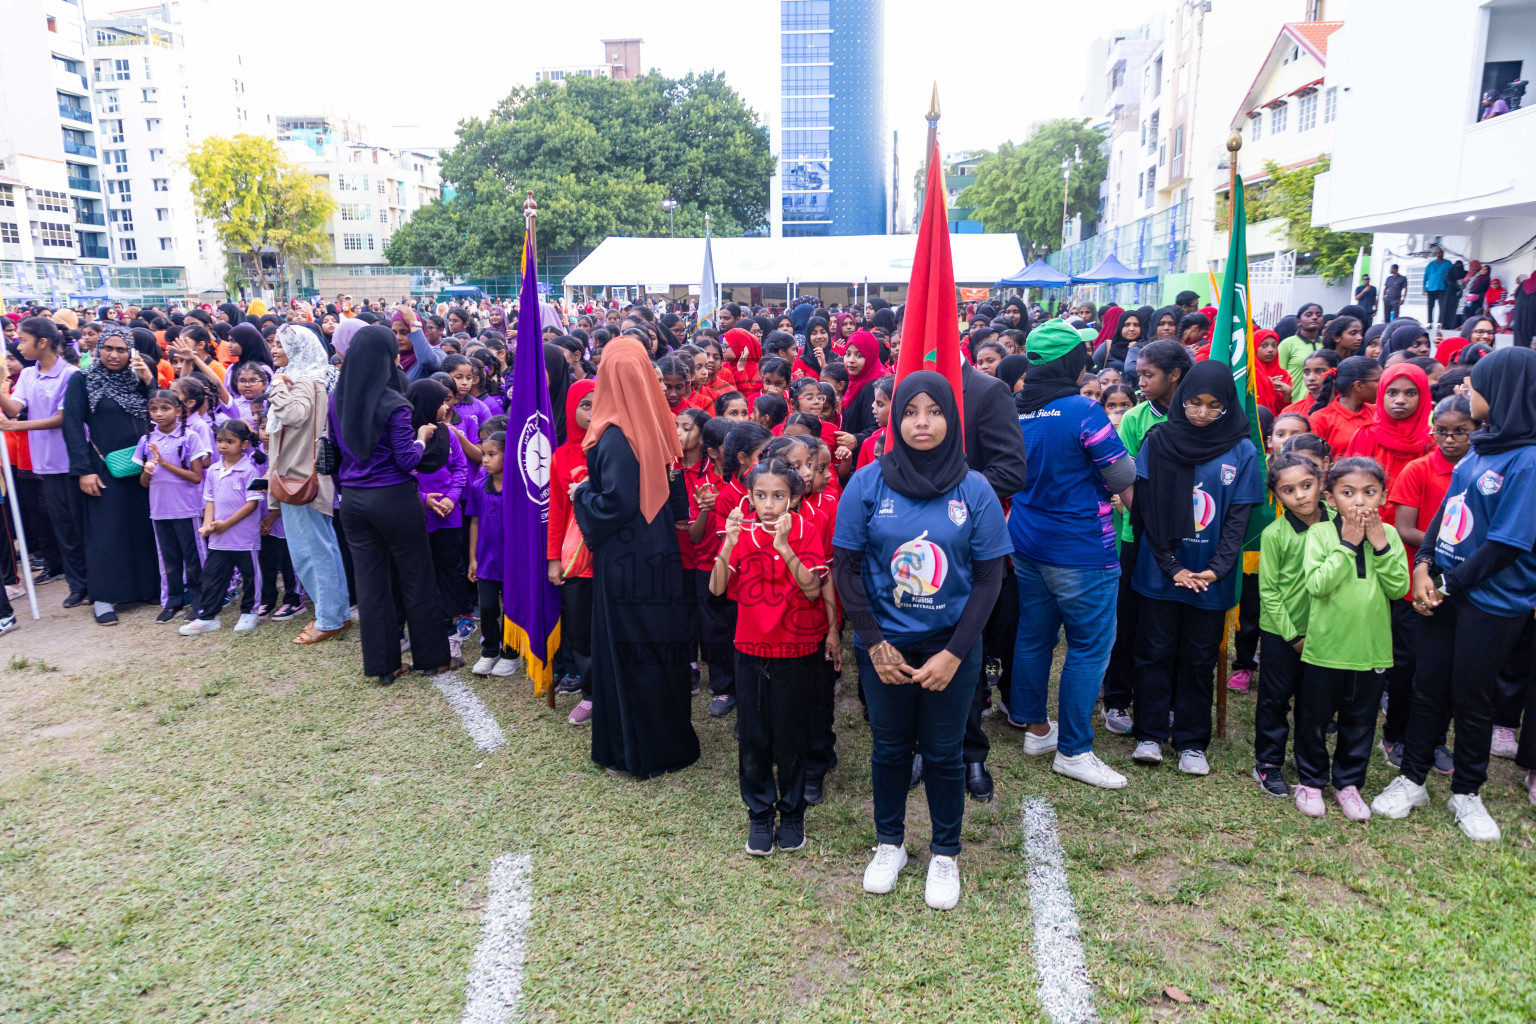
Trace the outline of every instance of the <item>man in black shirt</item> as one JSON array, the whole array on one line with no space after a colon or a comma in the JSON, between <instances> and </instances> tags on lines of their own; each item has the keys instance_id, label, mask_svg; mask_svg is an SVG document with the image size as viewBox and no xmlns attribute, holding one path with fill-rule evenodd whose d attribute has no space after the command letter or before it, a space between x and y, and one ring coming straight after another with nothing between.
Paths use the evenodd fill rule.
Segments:
<instances>
[{"instance_id":1,"label":"man in black shirt","mask_svg":"<svg viewBox=\"0 0 1536 1024\"><path fill-rule=\"evenodd\" d=\"M1400 274L1398 265L1392 264L1385 282L1382 296L1384 311L1384 322L1390 322L1400 317L1400 310L1404 300L1408 282L1406 276Z\"/></svg>"},{"instance_id":2,"label":"man in black shirt","mask_svg":"<svg viewBox=\"0 0 1536 1024\"><path fill-rule=\"evenodd\" d=\"M1370 281L1370 275L1362 275L1360 286L1355 289L1354 294L1355 301L1367 314L1365 322L1361 327L1370 328L1377 307L1378 291Z\"/></svg>"}]
</instances>

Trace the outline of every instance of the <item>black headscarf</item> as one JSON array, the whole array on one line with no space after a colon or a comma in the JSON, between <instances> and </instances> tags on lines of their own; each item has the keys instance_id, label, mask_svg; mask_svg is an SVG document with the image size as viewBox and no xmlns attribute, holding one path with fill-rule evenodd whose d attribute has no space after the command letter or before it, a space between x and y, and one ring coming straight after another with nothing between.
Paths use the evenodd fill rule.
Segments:
<instances>
[{"instance_id":1,"label":"black headscarf","mask_svg":"<svg viewBox=\"0 0 1536 1024\"><path fill-rule=\"evenodd\" d=\"M1004 357L999 363L996 369L996 374L998 378L1008 385L1011 393L1021 377L1026 379L1030 364L1028 357L1022 353L1015 353Z\"/></svg>"},{"instance_id":2,"label":"black headscarf","mask_svg":"<svg viewBox=\"0 0 1536 1024\"><path fill-rule=\"evenodd\" d=\"M876 308L870 319L871 328L881 328L892 334L896 330L897 322L896 314L889 307Z\"/></svg>"},{"instance_id":3,"label":"black headscarf","mask_svg":"<svg viewBox=\"0 0 1536 1024\"><path fill-rule=\"evenodd\" d=\"M162 350L156 341L153 332L145 328L133 328L130 334L131 345L138 350L145 361L153 371L163 356Z\"/></svg>"},{"instance_id":4,"label":"black headscarf","mask_svg":"<svg viewBox=\"0 0 1536 1024\"><path fill-rule=\"evenodd\" d=\"M1250 424L1239 402L1230 367L1212 360L1197 363L1182 377L1164 422L1153 427L1146 436L1142 450L1148 457L1148 475L1137 480L1133 514L1142 522L1152 543L1166 549L1196 535L1192 498L1196 467L1224 454L1250 435ZM1184 415L1184 402L1206 393L1223 403L1227 411L1221 418L1203 427L1197 426Z\"/></svg>"},{"instance_id":5,"label":"black headscarf","mask_svg":"<svg viewBox=\"0 0 1536 1024\"><path fill-rule=\"evenodd\" d=\"M1484 426L1472 435L1472 445L1480 455L1491 455L1536 443L1536 350L1521 346L1499 349L1480 359L1472 367L1471 386L1488 404L1489 412Z\"/></svg>"},{"instance_id":6,"label":"black headscarf","mask_svg":"<svg viewBox=\"0 0 1536 1024\"><path fill-rule=\"evenodd\" d=\"M808 319L805 330L805 340L800 353L800 359L819 373L823 368L822 362L810 340L810 332L814 327L819 326L828 331L828 360L835 358L831 347L835 339L831 336L828 322L825 318L818 316L813 316Z\"/></svg>"},{"instance_id":7,"label":"black headscarf","mask_svg":"<svg viewBox=\"0 0 1536 1024\"><path fill-rule=\"evenodd\" d=\"M1357 320L1363 325L1367 323L1369 318L1365 310L1359 304L1347 304L1339 310L1337 316L1342 317L1348 316Z\"/></svg>"},{"instance_id":8,"label":"black headscarf","mask_svg":"<svg viewBox=\"0 0 1536 1024\"><path fill-rule=\"evenodd\" d=\"M1050 402L1079 393L1081 375L1091 359L1085 342L1074 346L1065 354L1053 360L1037 364L1031 356L1023 390L1014 395L1015 406L1021 414L1034 414Z\"/></svg>"},{"instance_id":9,"label":"black headscarf","mask_svg":"<svg viewBox=\"0 0 1536 1024\"><path fill-rule=\"evenodd\" d=\"M1427 336L1428 333L1418 321L1412 318L1402 317L1392 322L1384 336L1384 342L1380 351L1379 360L1384 367L1391 354L1400 351L1405 351L1419 338Z\"/></svg>"},{"instance_id":10,"label":"black headscarf","mask_svg":"<svg viewBox=\"0 0 1536 1024\"><path fill-rule=\"evenodd\" d=\"M1157 329L1164 315L1172 316L1174 328L1173 338L1163 340L1181 340L1178 327L1184 311L1179 307L1171 305L1159 308L1152 312L1144 326L1143 334L1137 344L1144 346L1155 340Z\"/></svg>"},{"instance_id":11,"label":"black headscarf","mask_svg":"<svg viewBox=\"0 0 1536 1024\"><path fill-rule=\"evenodd\" d=\"M238 305L232 302L227 302L219 306L219 310L225 314L228 318L228 322L231 326L243 322L244 316Z\"/></svg>"},{"instance_id":12,"label":"black headscarf","mask_svg":"<svg viewBox=\"0 0 1536 1024\"><path fill-rule=\"evenodd\" d=\"M239 345L241 349L240 362L254 362L264 365L270 369L274 369L269 346L261 330L248 323L240 323L232 328L229 340Z\"/></svg>"},{"instance_id":13,"label":"black headscarf","mask_svg":"<svg viewBox=\"0 0 1536 1024\"><path fill-rule=\"evenodd\" d=\"M411 383L406 387L405 396L411 407L411 424L413 433L425 424L438 424L433 436L425 446L423 463L439 466L445 465L450 455L449 446L452 440L452 433L447 425L439 422L439 413L450 392L441 382L430 378L424 378Z\"/></svg>"},{"instance_id":14,"label":"black headscarf","mask_svg":"<svg viewBox=\"0 0 1536 1024\"><path fill-rule=\"evenodd\" d=\"M1276 322L1273 329L1281 341L1295 335L1299 321L1295 315L1286 315Z\"/></svg>"},{"instance_id":15,"label":"black headscarf","mask_svg":"<svg viewBox=\"0 0 1536 1024\"><path fill-rule=\"evenodd\" d=\"M948 493L964 479L968 471L960 420L955 395L946 378L934 371L921 370L908 373L896 388L893 398L885 452L878 462L886 484L898 493L917 500L928 500ZM913 397L924 392L941 408L947 424L946 436L939 445L929 451L917 451L907 444L901 433L901 420L906 407Z\"/></svg>"},{"instance_id":16,"label":"black headscarf","mask_svg":"<svg viewBox=\"0 0 1536 1024\"><path fill-rule=\"evenodd\" d=\"M342 439L357 459L364 460L372 453L390 416L397 410L410 406L405 396L406 380L396 361L398 346L393 330L377 325L370 325L357 332L350 342L334 394Z\"/></svg>"},{"instance_id":17,"label":"black headscarf","mask_svg":"<svg viewBox=\"0 0 1536 1024\"><path fill-rule=\"evenodd\" d=\"M566 349L559 345L551 343L544 343L543 348L546 373L551 399L551 413L557 444L564 444L566 440L566 397L571 383L572 371L566 356Z\"/></svg>"},{"instance_id":18,"label":"black headscarf","mask_svg":"<svg viewBox=\"0 0 1536 1024\"><path fill-rule=\"evenodd\" d=\"M1141 331L1136 343L1145 345L1149 340L1149 330L1153 320L1153 309L1149 306L1144 306L1132 311L1125 311L1117 323L1114 335L1110 339L1105 358L1107 363L1118 364L1116 369L1122 369L1130 347L1133 342L1124 338L1123 334L1126 324L1133 319L1139 323Z\"/></svg>"}]
</instances>

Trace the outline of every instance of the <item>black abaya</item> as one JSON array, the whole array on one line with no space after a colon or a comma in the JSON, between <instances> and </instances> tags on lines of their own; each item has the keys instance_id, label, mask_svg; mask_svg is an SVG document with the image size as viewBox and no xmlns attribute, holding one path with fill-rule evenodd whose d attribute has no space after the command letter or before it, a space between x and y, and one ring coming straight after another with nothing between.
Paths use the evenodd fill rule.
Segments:
<instances>
[{"instance_id":1,"label":"black abaya","mask_svg":"<svg viewBox=\"0 0 1536 1024\"><path fill-rule=\"evenodd\" d=\"M101 497L80 496L84 515L80 530L85 554L88 593L93 601L123 604L137 602L160 603L160 564L150 515L148 493L137 477L112 478L97 451L104 454L136 445L148 425L127 413L109 394L101 398L94 412L89 408L85 373L77 373L67 382L63 410L63 434L70 459L70 487L78 487L79 476L95 473L101 481Z\"/></svg>"},{"instance_id":2,"label":"black abaya","mask_svg":"<svg viewBox=\"0 0 1536 1024\"><path fill-rule=\"evenodd\" d=\"M687 624L691 621L673 512L665 503L649 524L639 511L639 464L624 433L616 425L604 431L596 446L588 453L588 483L572 499L574 516L593 554L591 642L592 760L600 765L645 777L685 767L699 758L699 744L692 726Z\"/></svg>"}]
</instances>

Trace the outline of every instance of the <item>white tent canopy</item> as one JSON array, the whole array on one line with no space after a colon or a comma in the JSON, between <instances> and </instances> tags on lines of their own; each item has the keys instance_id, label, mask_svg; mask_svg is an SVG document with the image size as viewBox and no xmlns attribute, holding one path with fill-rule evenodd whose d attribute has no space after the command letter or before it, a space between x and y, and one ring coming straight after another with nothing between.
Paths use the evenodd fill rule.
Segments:
<instances>
[{"instance_id":1,"label":"white tent canopy","mask_svg":"<svg viewBox=\"0 0 1536 1024\"><path fill-rule=\"evenodd\" d=\"M858 236L761 238L713 238L715 279L723 285L814 284L906 284L910 277L917 240L916 235L866 235ZM702 275L704 240L700 238L609 237L563 279L566 287L596 287L643 284L698 287ZM952 234L950 240L957 284L990 285L1023 265L1022 252L1015 234Z\"/></svg>"}]
</instances>

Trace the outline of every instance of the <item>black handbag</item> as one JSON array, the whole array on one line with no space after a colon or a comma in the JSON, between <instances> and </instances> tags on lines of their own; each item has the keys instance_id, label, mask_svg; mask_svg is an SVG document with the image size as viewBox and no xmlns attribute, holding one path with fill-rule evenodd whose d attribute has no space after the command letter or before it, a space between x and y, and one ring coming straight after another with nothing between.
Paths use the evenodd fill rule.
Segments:
<instances>
[{"instance_id":1,"label":"black handbag","mask_svg":"<svg viewBox=\"0 0 1536 1024\"><path fill-rule=\"evenodd\" d=\"M336 442L327 436L320 438L316 448L315 467L317 473L323 475L333 475L339 470L340 460L340 449Z\"/></svg>"}]
</instances>

